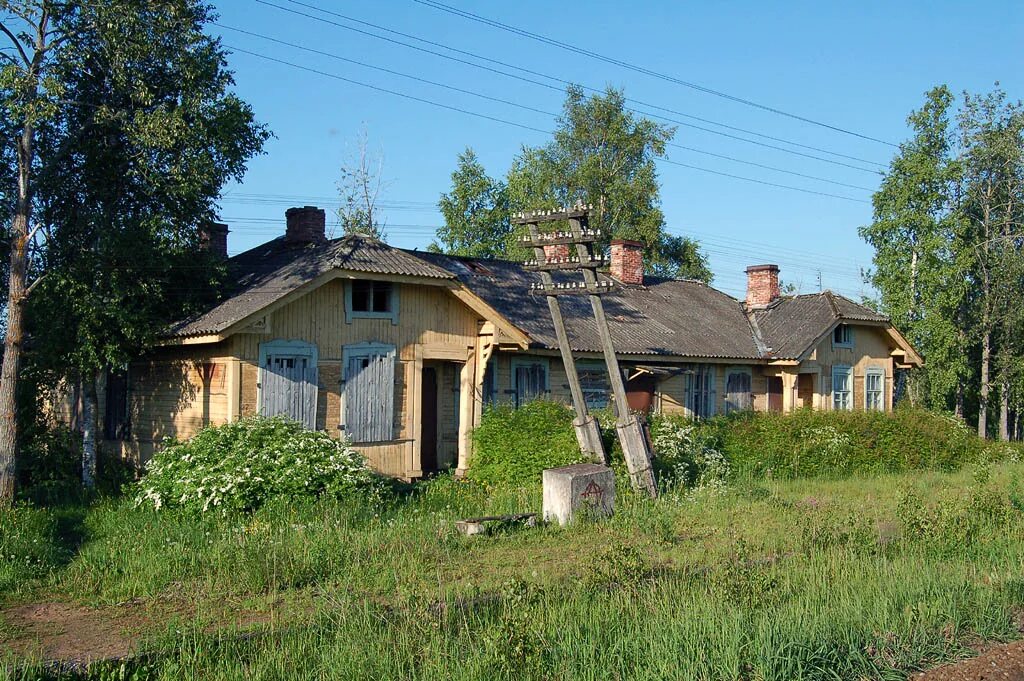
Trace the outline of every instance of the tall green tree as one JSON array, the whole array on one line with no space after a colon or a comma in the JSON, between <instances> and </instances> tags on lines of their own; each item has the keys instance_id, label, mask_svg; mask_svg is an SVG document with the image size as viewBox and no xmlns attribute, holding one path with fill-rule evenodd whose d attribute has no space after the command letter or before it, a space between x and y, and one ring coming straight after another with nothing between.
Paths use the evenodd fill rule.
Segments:
<instances>
[{"instance_id":1,"label":"tall green tree","mask_svg":"<svg viewBox=\"0 0 1024 681\"><path fill-rule=\"evenodd\" d=\"M118 365L153 342L161 329L215 274L212 259L196 258L202 226L213 218L216 200L225 181L242 177L247 159L260 150L268 132L255 122L250 108L229 92L232 81L220 43L202 32L212 10L197 0L109 0L103 3L28 1L3 3L26 30L5 29L19 54L4 66L3 112L6 124L18 126L19 179L12 222L7 331L0 400L0 497L11 498L18 437L14 412L26 329L32 329L34 368L60 377L81 376L92 411L86 434L95 439L95 376L102 368ZM84 472L87 479L94 463L87 460Z\"/></svg>"},{"instance_id":2,"label":"tall green tree","mask_svg":"<svg viewBox=\"0 0 1024 681\"><path fill-rule=\"evenodd\" d=\"M876 249L871 280L881 294L881 307L923 352L927 363L916 393L930 406L955 409L960 416L976 416L979 436L991 436L994 399L999 397L999 435L1009 437L1012 399L1021 392L1022 346L1020 340L1024 326L1019 301L1024 280L1024 110L998 89L982 96L965 93L959 108L947 87L937 87L927 94L925 105L909 117L914 136L900 148L874 198L874 223L861 229L861 235Z\"/></svg>"},{"instance_id":3,"label":"tall green tree","mask_svg":"<svg viewBox=\"0 0 1024 681\"><path fill-rule=\"evenodd\" d=\"M873 223L860 229L861 236L876 250L869 279L881 294L881 308L928 359L926 370L910 387L910 394L920 401L945 408L953 406L962 413L964 395L970 371L966 360L970 340L965 330L969 304L969 283L964 276L964 244L963 223L955 206L961 171L954 148L951 115L954 97L944 85L928 92L924 106L910 115L907 121L914 135L901 145L872 201L874 209Z\"/></svg>"},{"instance_id":4,"label":"tall green tree","mask_svg":"<svg viewBox=\"0 0 1024 681\"><path fill-rule=\"evenodd\" d=\"M710 274L695 242L666 233L664 215L660 207L660 192L655 159L665 153L666 145L674 136L676 130L635 115L627 109L623 92L611 87L602 95L587 97L580 87L570 86L552 142L537 148L525 147L515 159L508 176L509 201L513 211L583 204L594 206L591 226L601 229L607 236L636 240L644 245L646 266L653 273L710 280Z\"/></svg>"},{"instance_id":5,"label":"tall green tree","mask_svg":"<svg viewBox=\"0 0 1024 681\"><path fill-rule=\"evenodd\" d=\"M452 186L451 191L441 196L438 206L445 220L445 225L437 230L437 240L429 246L430 250L454 255L483 258L500 258L509 256L511 229L507 186L501 181L490 177L472 149L468 148L458 156L457 169L451 174Z\"/></svg>"},{"instance_id":6,"label":"tall green tree","mask_svg":"<svg viewBox=\"0 0 1024 681\"><path fill-rule=\"evenodd\" d=\"M965 224L971 259L971 273L976 284L977 334L980 344L978 432L983 438L989 434L994 378L994 358L998 355L1012 355L1016 340L1005 336L1013 333L1011 321L1020 305L1020 241L1024 236L1024 205L1021 201L1024 183L1024 111L1019 103L1008 102L1004 91L997 89L985 95L965 94L958 121L963 171L959 207ZM1004 367L1013 365L1012 356L1005 356L1000 363Z\"/></svg>"}]
</instances>

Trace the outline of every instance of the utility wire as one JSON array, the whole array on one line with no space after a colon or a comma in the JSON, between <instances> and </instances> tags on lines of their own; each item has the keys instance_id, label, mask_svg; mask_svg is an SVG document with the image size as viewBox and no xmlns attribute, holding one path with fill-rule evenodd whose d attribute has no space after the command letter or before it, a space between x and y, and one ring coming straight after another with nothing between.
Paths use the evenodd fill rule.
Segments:
<instances>
[{"instance_id":1,"label":"utility wire","mask_svg":"<svg viewBox=\"0 0 1024 681\"><path fill-rule=\"evenodd\" d=\"M288 47L404 78L504 105L511 106L558 119L558 114L522 104L518 102L495 97L459 87L342 56L337 54L286 41L263 34L214 22L214 26L233 31ZM839 181L725 155L675 143L669 141L668 146L730 161L836 185L871 192L871 188Z\"/></svg>"},{"instance_id":2,"label":"utility wire","mask_svg":"<svg viewBox=\"0 0 1024 681\"><path fill-rule=\"evenodd\" d=\"M570 81L413 35L361 20L336 12L293 0L285 1L349 21L426 44L559 83L557 86L487 66L333 21L323 17L299 11L265 0L254 0L260 3L289 13L384 41L461 64L563 93L566 86L575 84ZM627 102L735 131L834 156L882 167L882 163L813 146L722 123L627 97ZM820 157L726 133L647 111L630 108L632 112L656 118L686 127L756 145L824 162L873 173L877 171ZM601 89L577 84L585 90L596 93L603 93Z\"/></svg>"},{"instance_id":3,"label":"utility wire","mask_svg":"<svg viewBox=\"0 0 1024 681\"><path fill-rule=\"evenodd\" d=\"M558 40L522 29L432 0L413 0L417 3L477 22L564 50L582 55L711 95L739 103L830 130L893 147L898 146L890 142L845 128L823 122L694 83L638 65L611 57Z\"/></svg>"},{"instance_id":4,"label":"utility wire","mask_svg":"<svg viewBox=\"0 0 1024 681\"><path fill-rule=\"evenodd\" d=\"M229 45L224 45L229 49L272 62L334 79L351 84L362 86L373 90L483 119L549 135L552 131L546 130L439 102L359 81L321 70L287 61L249 50ZM766 186L787 189L804 193L860 203L870 203L865 200L852 197L813 190L736 175L670 160L663 157L657 157L657 161L690 169L725 177L742 180Z\"/></svg>"}]
</instances>

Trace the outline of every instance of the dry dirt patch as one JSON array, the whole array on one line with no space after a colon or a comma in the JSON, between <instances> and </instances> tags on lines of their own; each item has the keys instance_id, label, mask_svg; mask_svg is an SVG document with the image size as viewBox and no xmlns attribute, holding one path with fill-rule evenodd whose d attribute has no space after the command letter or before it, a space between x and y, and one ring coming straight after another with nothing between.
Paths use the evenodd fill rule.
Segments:
<instances>
[{"instance_id":1,"label":"dry dirt patch","mask_svg":"<svg viewBox=\"0 0 1024 681\"><path fill-rule=\"evenodd\" d=\"M61 603L36 603L4 610L2 616L7 625L16 632L13 639L3 642L2 646L22 659L63 660L80 662L123 657L133 652L136 637L133 633L142 623L121 613L113 613L108 610L97 610Z\"/></svg>"},{"instance_id":2,"label":"dry dirt patch","mask_svg":"<svg viewBox=\"0 0 1024 681\"><path fill-rule=\"evenodd\" d=\"M928 671L916 674L910 677L912 681L1024 681L1024 640L1011 643L989 646L977 657L938 667Z\"/></svg>"}]
</instances>

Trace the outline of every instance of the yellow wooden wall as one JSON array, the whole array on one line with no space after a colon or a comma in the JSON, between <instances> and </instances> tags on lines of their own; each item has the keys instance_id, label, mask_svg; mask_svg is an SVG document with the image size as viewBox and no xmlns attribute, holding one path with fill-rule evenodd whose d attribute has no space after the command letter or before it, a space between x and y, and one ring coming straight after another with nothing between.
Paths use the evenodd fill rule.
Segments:
<instances>
[{"instance_id":1,"label":"yellow wooden wall","mask_svg":"<svg viewBox=\"0 0 1024 681\"><path fill-rule=\"evenodd\" d=\"M256 414L259 344L271 340L300 340L315 344L319 354L319 378L317 426L335 437L341 437L341 360L344 346L367 342L396 345L394 442L357 447L379 471L402 477L417 463L410 461L410 444L414 437L410 405L416 370L417 346L421 351L434 347L463 348L466 356L476 341L480 317L443 287L397 284L399 300L399 323L395 326L390 319L345 319L344 280L334 280L273 312L268 319L269 329L262 333L238 333L228 340L232 355L241 359L240 410L242 416ZM455 366L447 362L438 372L439 392L439 460L446 463L455 460L458 421L448 389L453 383L449 373Z\"/></svg>"},{"instance_id":2,"label":"yellow wooden wall","mask_svg":"<svg viewBox=\"0 0 1024 681\"><path fill-rule=\"evenodd\" d=\"M869 367L881 368L885 373L885 404L887 410L892 408L892 402L894 382L894 363L890 353L896 347L884 329L878 327L853 325L853 348L833 347L830 335L820 342L806 365L821 367L821 382L820 391L823 408L832 409L832 366L837 365L847 365L853 368L854 409L864 409L864 384L866 372Z\"/></svg>"}]
</instances>

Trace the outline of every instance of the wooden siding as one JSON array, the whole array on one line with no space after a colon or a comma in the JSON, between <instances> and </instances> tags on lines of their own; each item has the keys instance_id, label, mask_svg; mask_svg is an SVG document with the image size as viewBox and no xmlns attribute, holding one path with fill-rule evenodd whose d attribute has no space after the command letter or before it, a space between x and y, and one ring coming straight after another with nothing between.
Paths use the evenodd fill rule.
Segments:
<instances>
[{"instance_id":1,"label":"wooden siding","mask_svg":"<svg viewBox=\"0 0 1024 681\"><path fill-rule=\"evenodd\" d=\"M804 365L808 367L821 367L821 377L819 391L822 408L832 410L832 367L838 365L850 366L853 370L853 409L864 409L864 390L865 376L869 368L877 368L883 370L885 375L884 398L886 410L892 410L892 402L894 378L894 363L890 353L895 347L885 330L877 327L853 325L853 348L833 347L831 334L820 342L812 355Z\"/></svg>"},{"instance_id":2,"label":"wooden siding","mask_svg":"<svg viewBox=\"0 0 1024 681\"><path fill-rule=\"evenodd\" d=\"M261 333L239 333L227 340L232 354L241 360L240 401L241 415L256 413L258 387L256 367L260 343L274 339L301 340L315 344L319 352L319 372L317 426L335 437L341 437L342 410L341 365L344 346L362 343L378 343L395 346L393 442L356 446L384 474L406 477L418 470L419 462L415 460L414 442L417 438L414 400L417 372L422 368L424 349L443 348L467 358L475 343L481 318L442 287L396 284L400 302L399 324L395 325L388 319L355 319L345 322L344 282L336 279L275 311L268 319L268 329ZM446 465L456 460L458 423L452 405L439 401L439 461ZM439 374L439 387L445 388L453 384L442 370Z\"/></svg>"}]
</instances>

